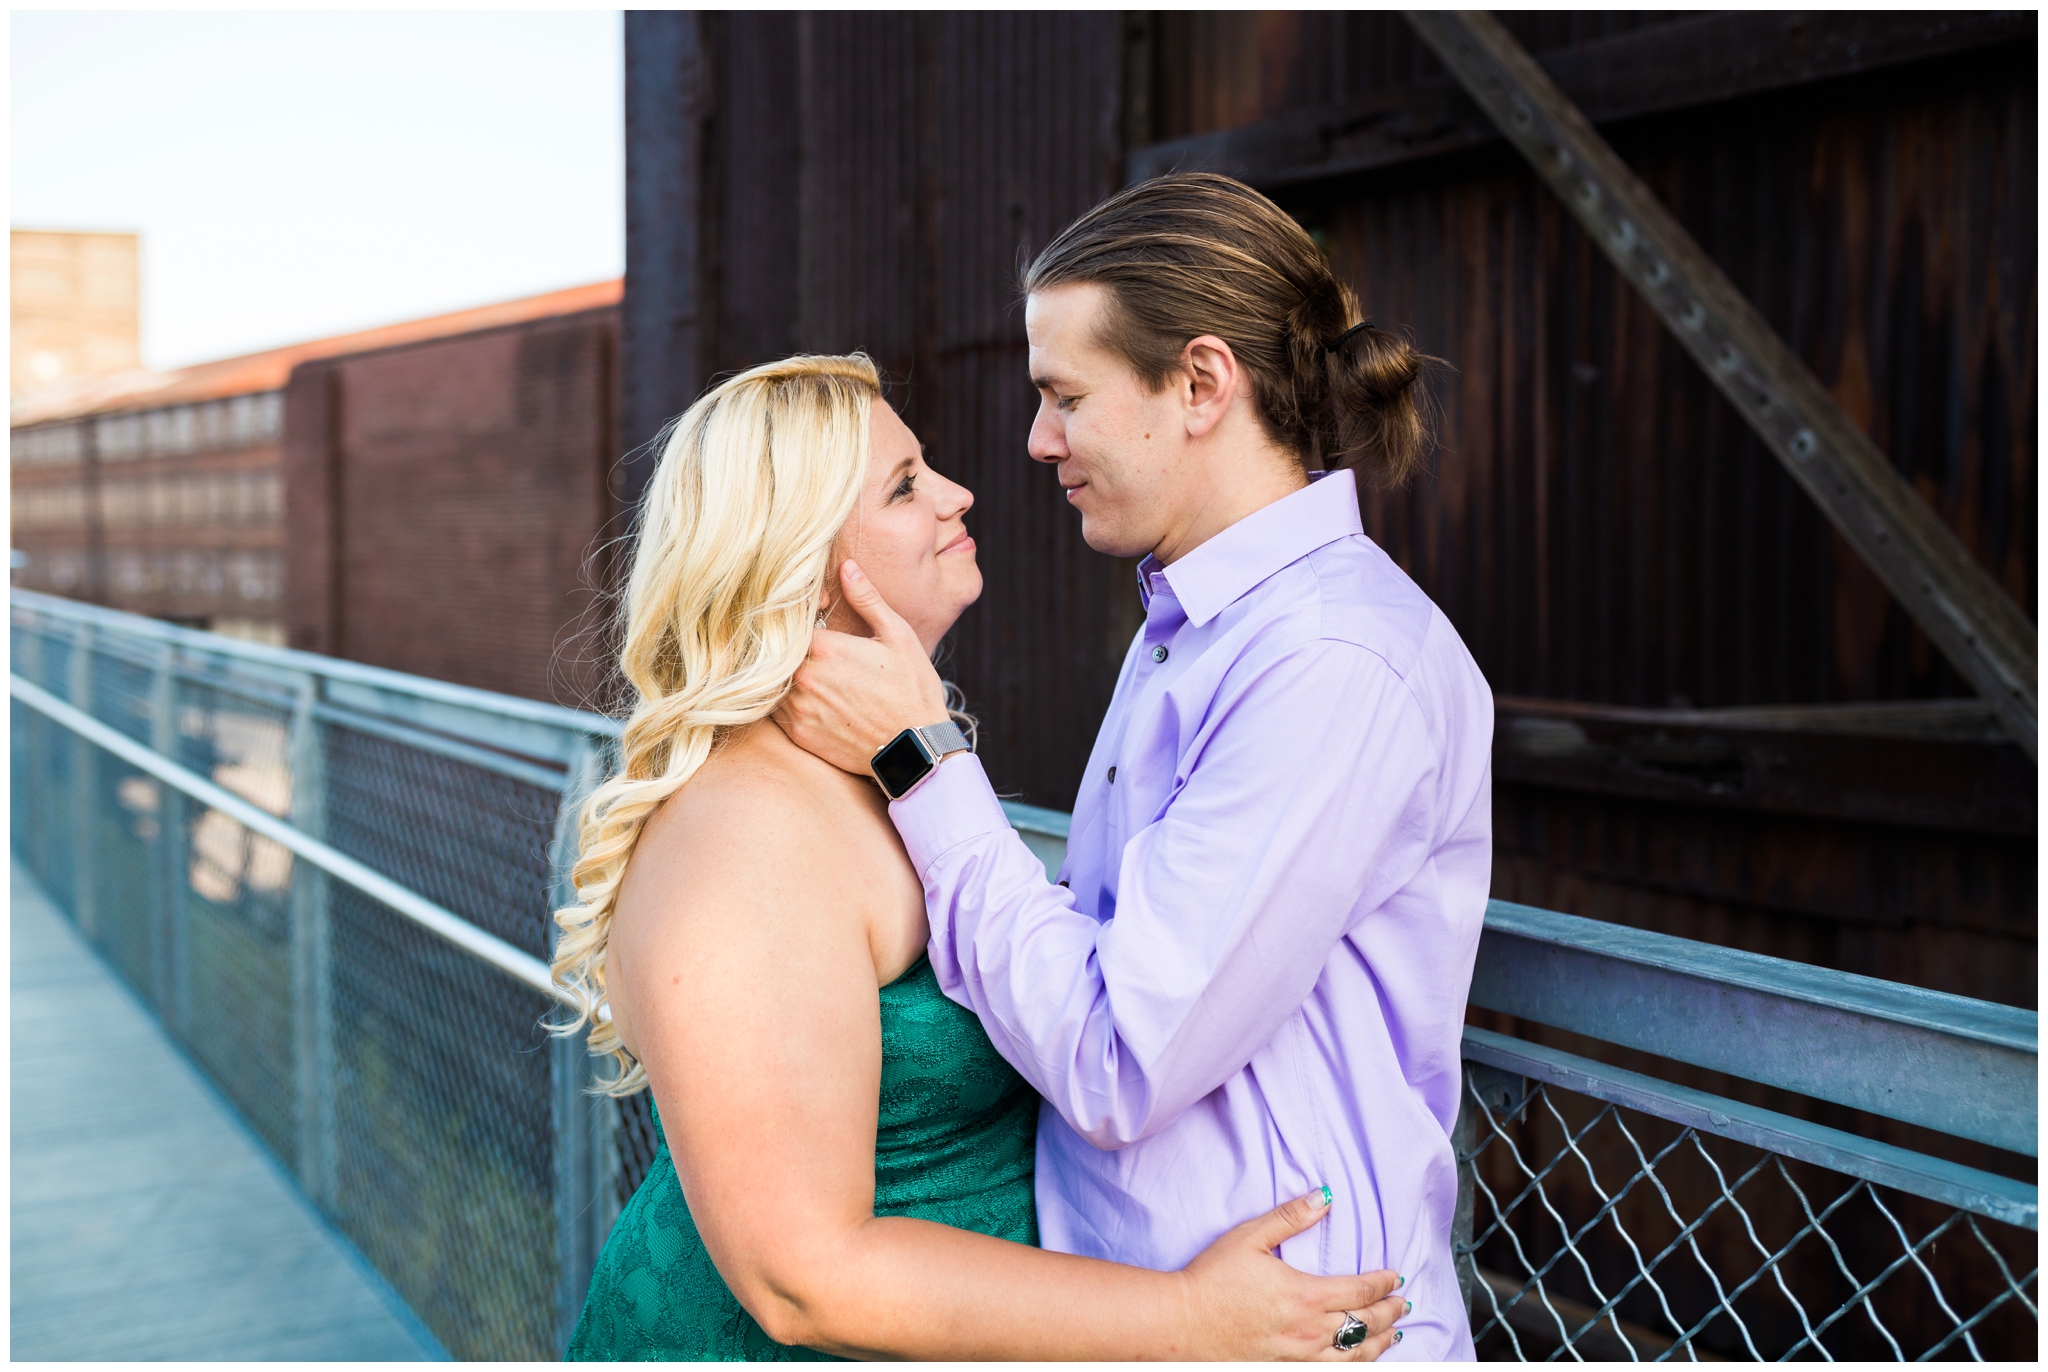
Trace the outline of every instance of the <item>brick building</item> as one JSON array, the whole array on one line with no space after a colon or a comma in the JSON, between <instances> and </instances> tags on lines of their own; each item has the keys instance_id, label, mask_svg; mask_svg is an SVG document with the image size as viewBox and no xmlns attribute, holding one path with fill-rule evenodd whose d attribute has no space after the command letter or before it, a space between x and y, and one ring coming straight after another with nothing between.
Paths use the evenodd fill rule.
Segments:
<instances>
[{"instance_id":1,"label":"brick building","mask_svg":"<svg viewBox=\"0 0 2048 1372\"><path fill-rule=\"evenodd\" d=\"M60 380L16 402L11 414L13 584L274 643L285 641L285 390L295 367L437 339L491 334L528 323L615 310L620 283L611 281L159 373L134 370ZM499 373L450 373L451 388L438 402L447 412L495 413L513 400L490 389L514 383Z\"/></svg>"},{"instance_id":2,"label":"brick building","mask_svg":"<svg viewBox=\"0 0 2048 1372\"><path fill-rule=\"evenodd\" d=\"M608 479L617 456L614 429L618 283L611 283L578 308L493 328L302 363L284 393L285 615L290 646L495 690L581 706L595 699L595 590L604 580L602 537L618 507Z\"/></svg>"}]
</instances>

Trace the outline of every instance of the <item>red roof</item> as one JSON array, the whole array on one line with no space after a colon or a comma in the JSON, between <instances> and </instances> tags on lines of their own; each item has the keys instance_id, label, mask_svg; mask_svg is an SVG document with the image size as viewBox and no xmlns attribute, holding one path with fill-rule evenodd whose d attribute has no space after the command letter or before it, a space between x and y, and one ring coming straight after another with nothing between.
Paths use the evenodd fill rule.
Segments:
<instances>
[{"instance_id":1,"label":"red roof","mask_svg":"<svg viewBox=\"0 0 2048 1372\"><path fill-rule=\"evenodd\" d=\"M135 371L72 381L37 391L11 406L10 425L18 427L93 414L147 409L282 389L292 369L301 362L431 339L612 306L622 300L622 278L592 284L166 371Z\"/></svg>"}]
</instances>

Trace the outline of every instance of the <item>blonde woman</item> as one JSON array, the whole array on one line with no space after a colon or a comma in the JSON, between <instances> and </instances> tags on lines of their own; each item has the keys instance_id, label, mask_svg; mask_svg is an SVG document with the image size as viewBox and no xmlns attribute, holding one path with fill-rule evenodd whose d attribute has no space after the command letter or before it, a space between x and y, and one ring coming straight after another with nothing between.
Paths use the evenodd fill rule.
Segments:
<instances>
[{"instance_id":1,"label":"blonde woman","mask_svg":"<svg viewBox=\"0 0 2048 1372\"><path fill-rule=\"evenodd\" d=\"M592 1048L617 1060L614 1095L652 1088L664 1145L603 1249L569 1356L582 1359L1015 1358L1375 1358L1397 1338L1396 1274L1309 1278L1275 1259L1272 1248L1328 1213L1323 1190L1224 1234L1183 1271L1164 1273L1038 1250L1031 1184L1038 1097L993 1049L975 1017L940 994L927 961L924 895L874 785L799 750L771 719L819 626L860 632L831 571L851 556L931 649L982 589L964 518L973 496L927 467L916 439L881 397L873 364L857 356L792 358L739 375L708 393L676 423L648 493L626 602L622 670L636 692L619 774L594 795L584 814L577 905L562 910L554 976L582 1005ZM1357 1348L1335 1349L1332 1335L1355 1315L1372 1331Z\"/></svg>"}]
</instances>

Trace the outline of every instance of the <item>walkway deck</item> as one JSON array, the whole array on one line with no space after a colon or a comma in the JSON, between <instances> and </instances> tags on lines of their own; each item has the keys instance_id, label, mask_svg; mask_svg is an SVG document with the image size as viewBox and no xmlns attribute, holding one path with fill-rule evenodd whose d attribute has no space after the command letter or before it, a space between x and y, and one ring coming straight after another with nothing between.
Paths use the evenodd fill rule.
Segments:
<instances>
[{"instance_id":1,"label":"walkway deck","mask_svg":"<svg viewBox=\"0 0 2048 1372\"><path fill-rule=\"evenodd\" d=\"M17 1360L413 1360L441 1356L328 1226L308 1207L136 1001L16 864L11 883L12 1050L11 1355Z\"/></svg>"}]
</instances>

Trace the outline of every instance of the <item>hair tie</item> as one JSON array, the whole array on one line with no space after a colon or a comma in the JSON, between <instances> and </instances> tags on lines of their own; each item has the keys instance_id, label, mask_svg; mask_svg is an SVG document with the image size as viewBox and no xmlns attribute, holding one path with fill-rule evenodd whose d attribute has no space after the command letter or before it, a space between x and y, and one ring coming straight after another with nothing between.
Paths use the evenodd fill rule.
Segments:
<instances>
[{"instance_id":1,"label":"hair tie","mask_svg":"<svg viewBox=\"0 0 2048 1372\"><path fill-rule=\"evenodd\" d=\"M1332 342L1324 346L1323 353L1328 354L1338 352L1352 336L1362 330L1372 327L1372 320L1368 318L1349 328L1341 334Z\"/></svg>"}]
</instances>

